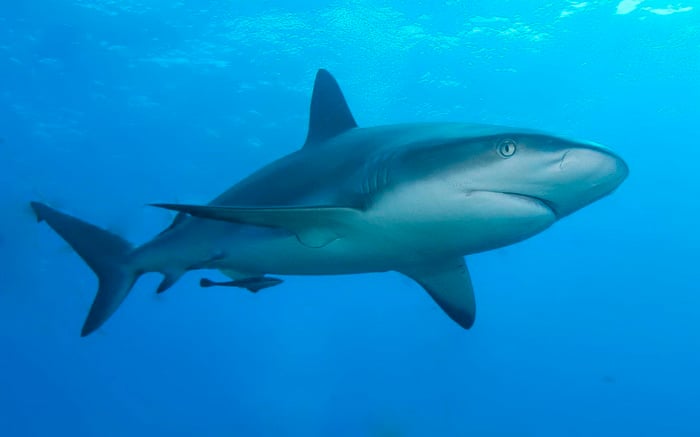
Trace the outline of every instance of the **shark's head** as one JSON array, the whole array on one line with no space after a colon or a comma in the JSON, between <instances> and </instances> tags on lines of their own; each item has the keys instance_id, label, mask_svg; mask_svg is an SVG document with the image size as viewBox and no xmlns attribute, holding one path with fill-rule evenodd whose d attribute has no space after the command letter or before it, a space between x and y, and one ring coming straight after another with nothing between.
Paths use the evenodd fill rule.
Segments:
<instances>
[{"instance_id":1,"label":"shark's head","mask_svg":"<svg viewBox=\"0 0 700 437\"><path fill-rule=\"evenodd\" d=\"M435 212L444 216L464 217L466 229L478 229L484 238L468 235L469 240L463 245L476 251L511 244L534 235L558 220L613 192L628 176L628 167L622 159L602 146L588 142L572 140L532 131L488 126L475 127L466 125L447 127L445 135L436 135L440 140L419 143L403 155L402 169L426 182L423 198L435 197Z\"/></svg>"},{"instance_id":2,"label":"shark's head","mask_svg":"<svg viewBox=\"0 0 700 437\"><path fill-rule=\"evenodd\" d=\"M458 148L467 153L459 168L463 169L463 188L468 191L486 191L530 198L544 205L558 218L566 216L613 192L628 176L628 167L620 157L604 147L593 143L566 139L539 133L527 133L514 131L479 139Z\"/></svg>"}]
</instances>

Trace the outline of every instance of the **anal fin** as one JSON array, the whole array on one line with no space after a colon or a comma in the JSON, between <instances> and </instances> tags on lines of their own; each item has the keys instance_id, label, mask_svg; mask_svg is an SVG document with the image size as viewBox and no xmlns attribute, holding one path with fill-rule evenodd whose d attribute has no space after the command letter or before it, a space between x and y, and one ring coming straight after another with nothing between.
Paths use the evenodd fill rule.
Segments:
<instances>
[{"instance_id":1,"label":"anal fin","mask_svg":"<svg viewBox=\"0 0 700 437\"><path fill-rule=\"evenodd\" d=\"M159 294L164 292L174 285L180 278L184 272L178 271L167 271L163 273L164 277L158 287L156 291Z\"/></svg>"},{"instance_id":2,"label":"anal fin","mask_svg":"<svg viewBox=\"0 0 700 437\"><path fill-rule=\"evenodd\" d=\"M424 288L433 299L449 317L465 329L471 328L474 322L476 313L476 306L472 283L466 263L463 257L444 260L440 263L432 262L428 265L402 271L402 273L411 278Z\"/></svg>"}]
</instances>

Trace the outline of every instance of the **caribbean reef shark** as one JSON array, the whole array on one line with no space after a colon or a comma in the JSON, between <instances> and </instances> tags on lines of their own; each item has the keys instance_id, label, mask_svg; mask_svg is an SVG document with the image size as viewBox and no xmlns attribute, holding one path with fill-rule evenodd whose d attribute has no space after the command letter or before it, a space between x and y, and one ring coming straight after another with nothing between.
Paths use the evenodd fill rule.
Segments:
<instances>
[{"instance_id":1,"label":"caribbean reef shark","mask_svg":"<svg viewBox=\"0 0 700 437\"><path fill-rule=\"evenodd\" d=\"M75 250L99 278L99 288L81 332L84 337L99 328L120 306L139 277L146 272L158 272L165 276L157 291L169 289L186 271L216 268L232 279L229 283L202 279L201 286L234 286L256 291L283 282L269 275L332 275L395 271L414 279L455 322L467 329L473 325L476 311L472 284L464 256L507 246L534 236L570 214L613 192L629 174L626 162L609 150L591 142L568 139L529 129L461 123L419 123L359 128L335 79L325 70L318 70L311 99L308 133L302 148L252 173L206 205L158 204L153 205L178 212L171 226L138 248L118 236L38 202L30 203L39 221L44 221Z\"/></svg>"}]
</instances>

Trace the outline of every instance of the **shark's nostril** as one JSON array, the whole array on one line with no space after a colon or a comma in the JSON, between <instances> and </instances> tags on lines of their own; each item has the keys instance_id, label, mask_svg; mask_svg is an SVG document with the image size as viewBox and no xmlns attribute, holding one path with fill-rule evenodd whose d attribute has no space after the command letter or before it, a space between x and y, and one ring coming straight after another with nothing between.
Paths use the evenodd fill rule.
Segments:
<instances>
[{"instance_id":1,"label":"shark's nostril","mask_svg":"<svg viewBox=\"0 0 700 437\"><path fill-rule=\"evenodd\" d=\"M560 159L559 166L560 170L564 170L565 168L565 161L570 151L568 149L562 156L561 161Z\"/></svg>"},{"instance_id":2,"label":"shark's nostril","mask_svg":"<svg viewBox=\"0 0 700 437\"><path fill-rule=\"evenodd\" d=\"M588 148L573 148L564 152L559 163L559 169L565 171L567 178L581 179L583 178L597 184L606 184L612 179L624 179L627 172L626 166L622 160L610 152L603 150Z\"/></svg>"}]
</instances>

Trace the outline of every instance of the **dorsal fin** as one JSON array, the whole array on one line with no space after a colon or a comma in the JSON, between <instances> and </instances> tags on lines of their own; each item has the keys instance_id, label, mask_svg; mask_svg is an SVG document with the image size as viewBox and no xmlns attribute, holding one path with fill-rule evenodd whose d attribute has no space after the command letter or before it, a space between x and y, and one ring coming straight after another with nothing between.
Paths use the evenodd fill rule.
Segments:
<instances>
[{"instance_id":1,"label":"dorsal fin","mask_svg":"<svg viewBox=\"0 0 700 437\"><path fill-rule=\"evenodd\" d=\"M309 129L304 147L308 147L331 138L358 126L349 108L341 90L337 82L331 74L325 69L319 69L316 76L313 91L310 107Z\"/></svg>"}]
</instances>

